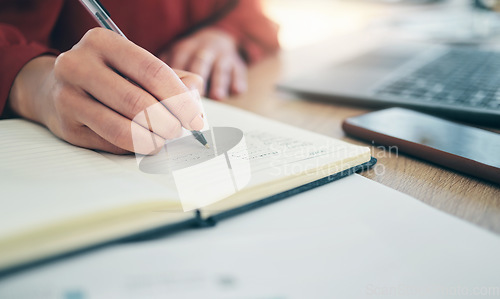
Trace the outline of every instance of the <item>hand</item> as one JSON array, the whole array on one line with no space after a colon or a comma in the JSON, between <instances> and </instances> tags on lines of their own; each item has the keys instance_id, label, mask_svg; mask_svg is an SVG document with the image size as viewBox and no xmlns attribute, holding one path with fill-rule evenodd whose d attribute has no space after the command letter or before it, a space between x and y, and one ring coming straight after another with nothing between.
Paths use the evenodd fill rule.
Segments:
<instances>
[{"instance_id":1,"label":"hand","mask_svg":"<svg viewBox=\"0 0 500 299\"><path fill-rule=\"evenodd\" d=\"M152 144L162 146L165 140L175 138L182 133L181 126L191 130L201 130L203 125L200 107L189 93L189 89L202 89L203 83L199 76L181 71L176 72L150 53L115 33L105 29L97 28L91 30L70 50L56 57L44 56L34 59L24 66L16 78L9 97L9 103L12 109L21 116L44 124L57 136L77 146L117 153L136 152L148 154L156 150ZM134 118L150 106L156 108L147 110L153 125L148 127L148 119ZM166 99L165 106L157 103Z\"/></svg>"},{"instance_id":2,"label":"hand","mask_svg":"<svg viewBox=\"0 0 500 299\"><path fill-rule=\"evenodd\" d=\"M208 28L199 31L179 41L170 49L160 55L160 58L173 68L186 70L200 75L208 85L204 87L209 97L215 99L221 99L225 98L230 94L239 94L247 90L246 66L239 53L237 48L236 41L228 34L220 30Z\"/></svg>"}]
</instances>

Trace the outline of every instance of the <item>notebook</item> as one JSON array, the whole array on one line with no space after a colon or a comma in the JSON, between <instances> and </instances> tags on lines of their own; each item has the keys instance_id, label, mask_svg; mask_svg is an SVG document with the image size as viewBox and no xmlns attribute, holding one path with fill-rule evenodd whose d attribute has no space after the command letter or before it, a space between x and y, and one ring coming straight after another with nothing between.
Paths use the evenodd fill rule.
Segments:
<instances>
[{"instance_id":1,"label":"notebook","mask_svg":"<svg viewBox=\"0 0 500 299\"><path fill-rule=\"evenodd\" d=\"M358 146L274 121L224 104L204 100L203 105L212 130L232 128L241 131L245 154L241 154L242 142L237 143L238 152L227 149L223 156L232 161L246 161L248 167L238 168L238 163L233 163L231 173L241 171L246 181L240 183L232 177L234 192L219 200L196 206L186 205L182 198L205 197L205 188L224 189L227 182L223 170L211 173L209 184L198 178L191 181L191 188L183 188L179 182L186 174L183 168L179 172L159 171L146 163L150 156L114 155L75 147L57 138L42 126L21 119L5 120L0 122L0 228L0 274L67 255L120 241L146 237L157 234L192 227L209 226L221 220L310 189L372 166L377 161L371 157L369 148ZM181 162L202 161L194 164L200 174L215 169L203 166L215 159L203 159L204 152L186 151Z\"/></svg>"}]
</instances>

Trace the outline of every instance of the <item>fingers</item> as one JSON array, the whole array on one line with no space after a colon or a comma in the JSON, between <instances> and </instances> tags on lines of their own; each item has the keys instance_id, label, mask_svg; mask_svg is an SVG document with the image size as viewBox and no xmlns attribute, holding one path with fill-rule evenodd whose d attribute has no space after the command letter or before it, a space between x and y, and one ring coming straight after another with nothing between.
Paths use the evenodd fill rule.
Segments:
<instances>
[{"instance_id":1,"label":"fingers","mask_svg":"<svg viewBox=\"0 0 500 299\"><path fill-rule=\"evenodd\" d=\"M83 38L85 46L90 48L99 55L105 63L142 87L158 99L164 99L177 94L187 91L187 89L173 71L166 64L144 49L134 44L130 41L108 30L97 28L89 31Z\"/></svg>"},{"instance_id":2,"label":"fingers","mask_svg":"<svg viewBox=\"0 0 500 299\"><path fill-rule=\"evenodd\" d=\"M233 69L232 70L232 77L231 92L237 94L243 93L247 91L248 86L247 85L248 80L247 79L247 71L245 63L240 59L234 65Z\"/></svg>"},{"instance_id":3,"label":"fingers","mask_svg":"<svg viewBox=\"0 0 500 299\"><path fill-rule=\"evenodd\" d=\"M161 103L167 107L169 111L176 115L183 127L189 130L202 130L204 126L204 122L201 116L201 100L197 91L193 91L189 92L186 92L167 99L161 102Z\"/></svg>"},{"instance_id":4,"label":"fingers","mask_svg":"<svg viewBox=\"0 0 500 299\"><path fill-rule=\"evenodd\" d=\"M209 93L210 97L218 100L223 99L228 95L229 88L231 81L232 62L229 58L225 57L220 57L215 64L213 69L210 88Z\"/></svg>"},{"instance_id":5,"label":"fingers","mask_svg":"<svg viewBox=\"0 0 500 299\"><path fill-rule=\"evenodd\" d=\"M189 90L197 90L202 96L204 93L204 79L200 76L196 74L182 70L174 69L174 71L179 77Z\"/></svg>"},{"instance_id":6,"label":"fingers","mask_svg":"<svg viewBox=\"0 0 500 299\"><path fill-rule=\"evenodd\" d=\"M169 60L170 65L172 68L186 70L191 62L191 58L199 45L195 42L189 41L183 41L179 42L175 48L171 52Z\"/></svg>"},{"instance_id":7,"label":"fingers","mask_svg":"<svg viewBox=\"0 0 500 299\"><path fill-rule=\"evenodd\" d=\"M144 154L149 154L153 152L163 145L166 140L136 123L116 113L104 105L89 98L82 97L77 104L86 108L79 117L79 120L91 130L111 144L119 148L132 152ZM103 143L99 142L97 145L105 146ZM93 142L98 139L93 138Z\"/></svg>"},{"instance_id":8,"label":"fingers","mask_svg":"<svg viewBox=\"0 0 500 299\"><path fill-rule=\"evenodd\" d=\"M207 49L207 45L199 46L195 47L196 43L189 41L182 41L171 51L169 55L165 54L159 55L164 61L168 61L172 68L182 70L187 70L200 76L206 83L209 78L215 58L217 53L216 49ZM203 94L206 88L204 83L199 90Z\"/></svg>"},{"instance_id":9,"label":"fingers","mask_svg":"<svg viewBox=\"0 0 500 299\"><path fill-rule=\"evenodd\" d=\"M108 65L136 83L159 101L163 101L174 108L170 112L188 129L197 129L191 127L191 123L195 124L200 123L194 119L202 113L194 99L189 100L187 96L179 97L171 102L170 98L182 94L190 95L187 88L173 70L155 56L124 38L108 30L100 29L94 29L89 31L82 40L85 47L93 49L103 60L104 64ZM151 104L151 98L144 93L140 93L132 87L125 87L127 81L122 80L118 84L109 83L115 88L109 92L118 92L124 90L118 95L125 96L126 101L124 105L129 108L116 108L120 100L111 96L107 98L96 97L111 108L118 109L117 111L129 118ZM100 89L107 87L96 79L93 83L92 90L87 90L93 95L100 93L107 94ZM112 78L108 73L106 77L100 76L99 79L108 79ZM157 114L163 113L158 109ZM162 136L170 136L162 134Z\"/></svg>"},{"instance_id":10,"label":"fingers","mask_svg":"<svg viewBox=\"0 0 500 299\"><path fill-rule=\"evenodd\" d=\"M131 152L126 150L125 150L112 144L97 134L86 126L80 126L74 134L78 137L70 143L81 147L104 151L116 154L126 154Z\"/></svg>"},{"instance_id":11,"label":"fingers","mask_svg":"<svg viewBox=\"0 0 500 299\"><path fill-rule=\"evenodd\" d=\"M83 88L95 98L108 107L129 119L134 121L145 128L149 128L153 132L165 139L172 139L181 135L181 125L178 119L162 105L149 93L128 81L108 68L103 66L94 66L96 71L94 76L89 76L89 79L82 83ZM147 110L150 123L148 125L148 120L144 112ZM177 113L184 115L182 111L177 111ZM107 88L101 88L101 86L107 86ZM197 111L191 111L192 115ZM190 116L192 121L193 116Z\"/></svg>"},{"instance_id":12,"label":"fingers","mask_svg":"<svg viewBox=\"0 0 500 299\"><path fill-rule=\"evenodd\" d=\"M234 57L220 57L214 64L212 76L209 93L210 97L218 100L223 99L228 96L229 93L238 94L246 91L247 87L246 68L241 58L232 56Z\"/></svg>"},{"instance_id":13,"label":"fingers","mask_svg":"<svg viewBox=\"0 0 500 299\"><path fill-rule=\"evenodd\" d=\"M216 99L222 99L226 97L230 94L238 94L247 90L246 66L238 52L236 42L231 36L223 31L207 28L196 33L180 41L167 53L159 55L164 59L174 68L183 69L200 75L204 80L208 86L204 86L203 90L208 90L209 97Z\"/></svg>"},{"instance_id":14,"label":"fingers","mask_svg":"<svg viewBox=\"0 0 500 299\"><path fill-rule=\"evenodd\" d=\"M62 84L55 86L55 98L54 100L56 112L46 124L55 134L73 144L87 148L103 150L115 153L135 152L143 154L148 154L154 152L164 144L165 140L147 129L130 120L90 97L89 95L82 91L66 85Z\"/></svg>"},{"instance_id":15,"label":"fingers","mask_svg":"<svg viewBox=\"0 0 500 299\"><path fill-rule=\"evenodd\" d=\"M190 64L188 68L189 71L199 75L207 82L209 78L211 72L216 58L217 53L216 49L202 48L194 53Z\"/></svg>"}]
</instances>

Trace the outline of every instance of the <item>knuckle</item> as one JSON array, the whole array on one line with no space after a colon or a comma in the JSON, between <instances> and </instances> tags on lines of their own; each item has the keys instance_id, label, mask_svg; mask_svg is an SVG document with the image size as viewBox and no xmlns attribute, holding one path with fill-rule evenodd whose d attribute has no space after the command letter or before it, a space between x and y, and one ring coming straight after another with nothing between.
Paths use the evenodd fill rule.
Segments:
<instances>
[{"instance_id":1,"label":"knuckle","mask_svg":"<svg viewBox=\"0 0 500 299\"><path fill-rule=\"evenodd\" d=\"M227 58L221 58L215 63L214 70L216 72L222 73L229 72L230 69L232 64L230 60Z\"/></svg>"},{"instance_id":2,"label":"knuckle","mask_svg":"<svg viewBox=\"0 0 500 299\"><path fill-rule=\"evenodd\" d=\"M192 84L197 85L203 85L204 81L203 77L202 76L197 74L192 73L187 76L187 80Z\"/></svg>"},{"instance_id":3,"label":"knuckle","mask_svg":"<svg viewBox=\"0 0 500 299\"><path fill-rule=\"evenodd\" d=\"M131 140L129 140L131 135L130 134L129 128L120 126L113 126L112 130L110 132L109 138L109 142L115 145L115 146L122 147L120 146L126 144Z\"/></svg>"},{"instance_id":4,"label":"knuckle","mask_svg":"<svg viewBox=\"0 0 500 299\"><path fill-rule=\"evenodd\" d=\"M85 46L94 47L98 45L109 36L110 31L106 29L97 27L89 30L85 33L81 40L81 44Z\"/></svg>"},{"instance_id":5,"label":"knuckle","mask_svg":"<svg viewBox=\"0 0 500 299\"><path fill-rule=\"evenodd\" d=\"M193 47L193 41L189 39L182 39L174 45L173 50L177 52L178 51L184 51Z\"/></svg>"},{"instance_id":6,"label":"knuckle","mask_svg":"<svg viewBox=\"0 0 500 299\"><path fill-rule=\"evenodd\" d=\"M143 92L133 89L131 89L124 94L123 100L127 108L127 111L131 114L128 116L134 117L147 108L145 102L146 104L146 100L144 95Z\"/></svg>"},{"instance_id":7,"label":"knuckle","mask_svg":"<svg viewBox=\"0 0 500 299\"><path fill-rule=\"evenodd\" d=\"M56 59L55 63L54 64L54 74L58 79L62 79L67 78L70 74L74 74L78 69L79 71L79 65L78 60L76 56L72 51L68 51L68 52L61 53Z\"/></svg>"},{"instance_id":8,"label":"knuckle","mask_svg":"<svg viewBox=\"0 0 500 299\"><path fill-rule=\"evenodd\" d=\"M188 110L190 110L192 102L191 98L189 97L187 93L175 96L168 102L167 106L175 115L179 115L182 116Z\"/></svg>"},{"instance_id":9,"label":"knuckle","mask_svg":"<svg viewBox=\"0 0 500 299\"><path fill-rule=\"evenodd\" d=\"M186 82L187 80L186 85L187 85L189 89L193 89L202 90L204 86L204 80L202 76L195 74L191 74L193 75L188 76Z\"/></svg>"},{"instance_id":10,"label":"knuckle","mask_svg":"<svg viewBox=\"0 0 500 299\"><path fill-rule=\"evenodd\" d=\"M140 77L149 78L150 78L154 80L159 80L165 79L164 75L168 70L168 66L160 60L158 59L149 59L143 63L143 67L142 68L143 72Z\"/></svg>"}]
</instances>

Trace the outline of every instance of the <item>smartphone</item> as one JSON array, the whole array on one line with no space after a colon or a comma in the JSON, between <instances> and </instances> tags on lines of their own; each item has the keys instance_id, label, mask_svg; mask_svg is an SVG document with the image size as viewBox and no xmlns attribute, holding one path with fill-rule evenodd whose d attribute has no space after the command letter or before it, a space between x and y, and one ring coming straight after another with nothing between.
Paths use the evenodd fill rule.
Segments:
<instances>
[{"instance_id":1,"label":"smartphone","mask_svg":"<svg viewBox=\"0 0 500 299\"><path fill-rule=\"evenodd\" d=\"M495 183L500 185L500 134L481 129L460 124L422 113L402 108L390 108L346 119L342 125L343 130L349 135L384 146L397 147L398 151L432 162L439 165Z\"/></svg>"}]
</instances>

